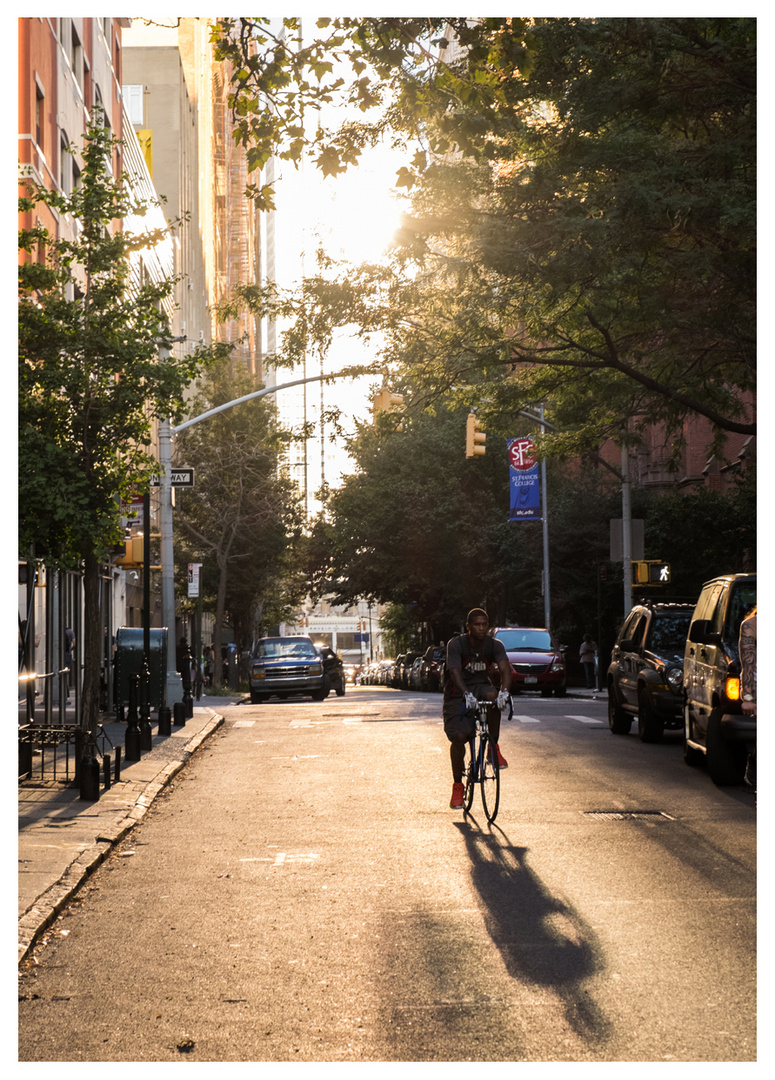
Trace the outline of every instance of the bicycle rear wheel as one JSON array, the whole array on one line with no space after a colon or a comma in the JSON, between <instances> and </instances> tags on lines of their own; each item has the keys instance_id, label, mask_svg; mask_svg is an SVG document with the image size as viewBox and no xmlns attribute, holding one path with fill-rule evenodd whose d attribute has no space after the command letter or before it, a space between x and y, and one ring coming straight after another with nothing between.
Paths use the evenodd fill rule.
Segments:
<instances>
[{"instance_id":1,"label":"bicycle rear wheel","mask_svg":"<svg viewBox=\"0 0 775 1080\"><path fill-rule=\"evenodd\" d=\"M472 739L468 744L468 749L466 753L463 777L464 789L464 808L465 812L469 812L473 801L476 776L475 741Z\"/></svg>"},{"instance_id":2,"label":"bicycle rear wheel","mask_svg":"<svg viewBox=\"0 0 775 1080\"><path fill-rule=\"evenodd\" d=\"M495 742L488 736L483 736L482 757L480 783L483 806L488 822L494 822L498 811L500 792L500 771L497 765L497 752Z\"/></svg>"}]
</instances>

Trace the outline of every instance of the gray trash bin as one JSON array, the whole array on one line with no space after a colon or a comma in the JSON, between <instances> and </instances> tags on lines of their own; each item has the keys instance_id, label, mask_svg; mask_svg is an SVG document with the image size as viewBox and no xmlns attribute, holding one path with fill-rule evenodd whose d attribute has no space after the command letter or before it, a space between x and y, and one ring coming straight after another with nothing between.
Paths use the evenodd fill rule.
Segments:
<instances>
[{"instance_id":1,"label":"gray trash bin","mask_svg":"<svg viewBox=\"0 0 775 1080\"><path fill-rule=\"evenodd\" d=\"M142 674L144 653L144 632L142 628L121 627L116 634L115 675L116 705L129 706L129 692L131 676ZM149 666L150 672L150 708L157 710L165 704L167 652L167 628L151 628L150 633ZM138 710L143 702L139 698L137 704Z\"/></svg>"}]
</instances>

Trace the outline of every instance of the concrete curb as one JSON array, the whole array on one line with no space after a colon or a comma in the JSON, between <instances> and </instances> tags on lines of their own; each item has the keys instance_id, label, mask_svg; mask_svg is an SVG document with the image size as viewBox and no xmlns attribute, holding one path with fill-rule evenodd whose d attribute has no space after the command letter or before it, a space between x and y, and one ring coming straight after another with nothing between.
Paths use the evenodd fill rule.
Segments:
<instances>
[{"instance_id":1,"label":"concrete curb","mask_svg":"<svg viewBox=\"0 0 775 1080\"><path fill-rule=\"evenodd\" d=\"M96 837L94 843L72 862L63 875L41 895L33 906L23 913L18 922L18 965L29 956L34 945L74 896L89 876L106 858L113 849L142 819L158 795L186 764L194 753L225 721L221 714L214 714L211 720L186 743L183 758L169 763L163 767L154 779L145 785L132 807L122 819Z\"/></svg>"}]
</instances>

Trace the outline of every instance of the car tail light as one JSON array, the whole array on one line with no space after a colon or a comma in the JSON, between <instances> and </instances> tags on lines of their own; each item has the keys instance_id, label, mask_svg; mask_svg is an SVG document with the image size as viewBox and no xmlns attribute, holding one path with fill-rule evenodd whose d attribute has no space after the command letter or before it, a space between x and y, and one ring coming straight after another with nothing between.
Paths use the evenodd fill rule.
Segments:
<instances>
[{"instance_id":1,"label":"car tail light","mask_svg":"<svg viewBox=\"0 0 775 1080\"><path fill-rule=\"evenodd\" d=\"M740 680L739 676L727 676L725 683L725 695L729 701L740 701Z\"/></svg>"}]
</instances>

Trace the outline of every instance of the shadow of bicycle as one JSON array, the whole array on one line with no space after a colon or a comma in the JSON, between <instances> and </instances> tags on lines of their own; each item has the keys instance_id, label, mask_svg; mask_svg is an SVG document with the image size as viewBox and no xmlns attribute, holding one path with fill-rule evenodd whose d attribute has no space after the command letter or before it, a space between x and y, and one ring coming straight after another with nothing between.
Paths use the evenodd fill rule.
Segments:
<instances>
[{"instance_id":1,"label":"shadow of bicycle","mask_svg":"<svg viewBox=\"0 0 775 1080\"><path fill-rule=\"evenodd\" d=\"M571 905L551 892L529 867L527 848L513 846L501 829L494 825L483 831L471 817L455 823L465 841L470 858L472 881L482 901L486 927L512 978L545 987L557 994L563 1004L566 1018L573 1030L581 1036L605 1039L611 1034L612 1026L583 984L604 969L605 963L601 948L594 932Z\"/></svg>"}]
</instances>

